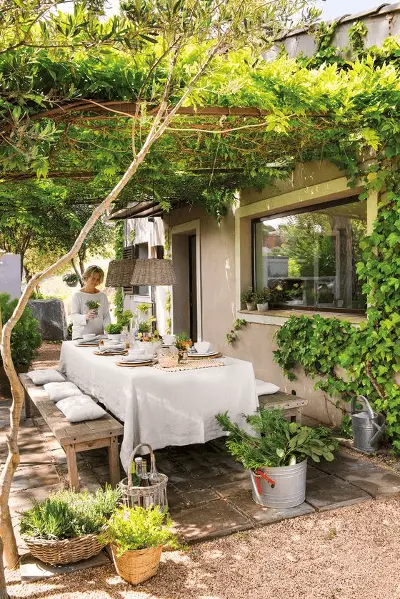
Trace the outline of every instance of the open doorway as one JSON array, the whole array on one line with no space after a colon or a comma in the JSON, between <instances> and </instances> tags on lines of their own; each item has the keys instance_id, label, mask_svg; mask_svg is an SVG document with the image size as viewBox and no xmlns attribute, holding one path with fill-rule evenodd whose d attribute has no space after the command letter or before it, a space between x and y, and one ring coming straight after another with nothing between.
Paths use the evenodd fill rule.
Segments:
<instances>
[{"instance_id":1,"label":"open doorway","mask_svg":"<svg viewBox=\"0 0 400 599\"><path fill-rule=\"evenodd\" d=\"M188 223L172 228L171 232L172 248L172 258L174 262L174 268L177 278L177 282L172 291L172 316L173 330L175 334L186 332L194 342L201 339L201 314L200 303L201 299L200 288L200 253L199 224L193 227L193 223Z\"/></svg>"}]
</instances>

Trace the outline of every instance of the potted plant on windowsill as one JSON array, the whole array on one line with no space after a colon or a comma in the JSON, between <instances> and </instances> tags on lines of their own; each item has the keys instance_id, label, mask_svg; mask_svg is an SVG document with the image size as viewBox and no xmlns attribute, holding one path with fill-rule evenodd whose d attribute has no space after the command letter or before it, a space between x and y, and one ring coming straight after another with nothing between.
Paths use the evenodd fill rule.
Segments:
<instances>
[{"instance_id":1,"label":"potted plant on windowsill","mask_svg":"<svg viewBox=\"0 0 400 599\"><path fill-rule=\"evenodd\" d=\"M105 328L106 333L108 334L108 338L111 340L120 340L121 338L122 325L118 323L109 323Z\"/></svg>"},{"instance_id":2,"label":"potted plant on windowsill","mask_svg":"<svg viewBox=\"0 0 400 599\"><path fill-rule=\"evenodd\" d=\"M94 494L86 492L78 493L66 490L55 493L42 502L34 502L33 507L22 513L20 524L21 535L33 556L46 563L54 565L71 563L86 559L99 553L106 543L99 541L98 537L110 516L114 512L121 497L121 490L107 487L104 491L100 489Z\"/></svg>"},{"instance_id":3,"label":"potted plant on windowsill","mask_svg":"<svg viewBox=\"0 0 400 599\"><path fill-rule=\"evenodd\" d=\"M251 435L232 422L227 413L217 415L216 418L223 430L230 433L226 442L227 448L233 457L250 471L253 499L256 503L273 508L285 508L294 507L301 504L305 498L307 457L319 463L321 456L331 462L334 458L333 452L337 446L337 441L330 436L330 431L324 427L312 428L284 420L283 411L260 408L256 414L247 416L246 421L253 429L257 435Z\"/></svg>"},{"instance_id":4,"label":"potted plant on windowsill","mask_svg":"<svg viewBox=\"0 0 400 599\"><path fill-rule=\"evenodd\" d=\"M173 522L167 513L162 511L158 507L152 506L146 509L141 507L128 508L123 506L113 514L108 523L105 531L100 538L102 543L110 543L114 564L118 574L125 580L133 584L138 584L154 576L157 572L163 547L179 548L175 534L172 532Z\"/></svg>"},{"instance_id":5,"label":"potted plant on windowsill","mask_svg":"<svg viewBox=\"0 0 400 599\"><path fill-rule=\"evenodd\" d=\"M252 288L249 288L241 294L241 301L246 304L246 308L247 310L252 311L256 309L256 305L254 296L254 292Z\"/></svg>"},{"instance_id":6,"label":"potted plant on windowsill","mask_svg":"<svg viewBox=\"0 0 400 599\"><path fill-rule=\"evenodd\" d=\"M270 293L270 289L266 288L262 288L264 289L258 290L254 293L254 301L256 302L257 310L260 312L264 312L268 310L269 306Z\"/></svg>"}]
</instances>

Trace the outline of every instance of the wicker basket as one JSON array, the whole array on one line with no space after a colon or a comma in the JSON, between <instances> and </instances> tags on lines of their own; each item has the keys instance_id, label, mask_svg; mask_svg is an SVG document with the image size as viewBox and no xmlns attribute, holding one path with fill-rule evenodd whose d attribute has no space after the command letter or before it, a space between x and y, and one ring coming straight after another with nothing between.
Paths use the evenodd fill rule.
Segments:
<instances>
[{"instance_id":1,"label":"wicker basket","mask_svg":"<svg viewBox=\"0 0 400 599\"><path fill-rule=\"evenodd\" d=\"M132 584L138 584L147 580L156 574L159 566L162 549L162 546L152 547L144 549L125 552L122 556L118 557L117 552L117 546L111 543L111 548L114 564L117 572L123 579Z\"/></svg>"},{"instance_id":2,"label":"wicker basket","mask_svg":"<svg viewBox=\"0 0 400 599\"><path fill-rule=\"evenodd\" d=\"M124 479L118 484L122 492L122 502L128 507L133 507L137 506L144 507L148 507L151 505L158 505L163 510L168 509L167 492L168 477L166 475L159 473L160 482L153 484L149 487L142 487L132 486L132 465L138 451L143 447L147 447L150 452L151 461L150 474L156 472L155 458L154 453L150 445L146 444L138 444L132 453L129 461L128 472L128 477Z\"/></svg>"},{"instance_id":3,"label":"wicker basket","mask_svg":"<svg viewBox=\"0 0 400 599\"><path fill-rule=\"evenodd\" d=\"M99 543L97 534L87 534L75 538L60 540L53 540L37 539L29 537L24 537L24 541L29 549L32 555L47 564L56 565L72 563L87 559L100 553L105 544Z\"/></svg>"}]
</instances>

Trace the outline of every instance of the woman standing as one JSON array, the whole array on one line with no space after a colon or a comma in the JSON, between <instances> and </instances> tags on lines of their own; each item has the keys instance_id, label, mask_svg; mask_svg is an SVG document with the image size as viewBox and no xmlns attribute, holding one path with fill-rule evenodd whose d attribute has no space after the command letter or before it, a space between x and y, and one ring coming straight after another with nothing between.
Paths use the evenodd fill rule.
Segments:
<instances>
[{"instance_id":1,"label":"woman standing","mask_svg":"<svg viewBox=\"0 0 400 599\"><path fill-rule=\"evenodd\" d=\"M104 281L104 271L98 266L92 265L87 268L83 274L84 285L81 290L73 294L71 304L72 332L72 339L76 339L80 338L85 334L93 333L97 335L104 333L105 326L111 322L108 299L104 293L99 291L96 287ZM98 308L91 308L86 304L89 302L97 302Z\"/></svg>"}]
</instances>

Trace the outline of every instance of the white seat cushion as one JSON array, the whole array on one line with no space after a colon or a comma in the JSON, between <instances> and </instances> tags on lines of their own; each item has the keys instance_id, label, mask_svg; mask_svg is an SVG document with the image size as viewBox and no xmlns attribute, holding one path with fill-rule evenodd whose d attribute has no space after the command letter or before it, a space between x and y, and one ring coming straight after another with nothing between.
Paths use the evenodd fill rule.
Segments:
<instances>
[{"instance_id":1,"label":"white seat cushion","mask_svg":"<svg viewBox=\"0 0 400 599\"><path fill-rule=\"evenodd\" d=\"M279 391L280 387L272 383L263 381L259 379L256 379L256 386L257 394L258 396L265 395L273 394Z\"/></svg>"},{"instance_id":2,"label":"white seat cushion","mask_svg":"<svg viewBox=\"0 0 400 599\"><path fill-rule=\"evenodd\" d=\"M43 385L47 383L54 382L64 382L65 378L60 372L54 369L40 369L34 370L28 372L27 374L35 385Z\"/></svg>"},{"instance_id":3,"label":"white seat cushion","mask_svg":"<svg viewBox=\"0 0 400 599\"><path fill-rule=\"evenodd\" d=\"M82 394L77 396L68 397L56 403L57 408L64 414L69 422L79 422L87 420L92 420L100 418L105 415L106 411L93 401L90 396Z\"/></svg>"},{"instance_id":4,"label":"white seat cushion","mask_svg":"<svg viewBox=\"0 0 400 599\"><path fill-rule=\"evenodd\" d=\"M82 394L78 387L74 383L66 381L67 382L52 382L48 383L43 386L46 392L50 397L53 401L57 402L65 398Z\"/></svg>"}]
</instances>

